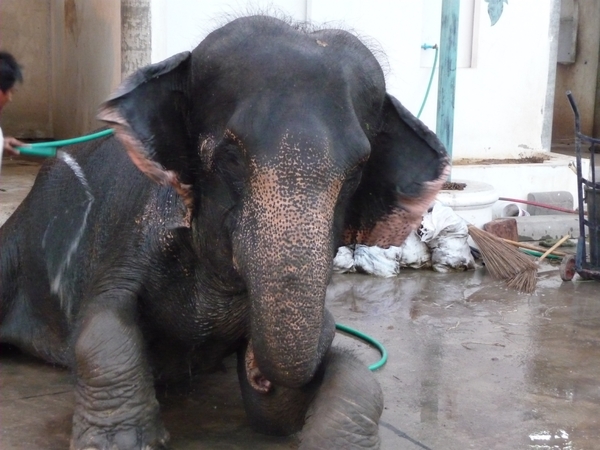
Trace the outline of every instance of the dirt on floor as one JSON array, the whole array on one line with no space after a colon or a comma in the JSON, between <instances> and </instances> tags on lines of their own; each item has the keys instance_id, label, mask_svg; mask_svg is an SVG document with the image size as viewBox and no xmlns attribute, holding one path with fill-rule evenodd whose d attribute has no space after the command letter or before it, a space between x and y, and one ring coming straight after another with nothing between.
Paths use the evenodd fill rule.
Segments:
<instances>
[{"instance_id":1,"label":"dirt on floor","mask_svg":"<svg viewBox=\"0 0 600 450\"><path fill-rule=\"evenodd\" d=\"M454 165L482 165L505 164L521 164L542 163L550 159L550 155L543 153L535 153L537 154L519 156L519 158L493 159L495 158L486 159L464 158L455 160L451 163Z\"/></svg>"}]
</instances>

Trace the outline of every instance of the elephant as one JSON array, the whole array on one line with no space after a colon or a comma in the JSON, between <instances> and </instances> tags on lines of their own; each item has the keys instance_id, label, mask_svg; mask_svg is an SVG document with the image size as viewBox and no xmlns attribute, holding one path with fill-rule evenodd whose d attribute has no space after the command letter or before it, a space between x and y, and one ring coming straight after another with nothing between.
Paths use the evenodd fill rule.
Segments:
<instances>
[{"instance_id":1,"label":"elephant","mask_svg":"<svg viewBox=\"0 0 600 450\"><path fill-rule=\"evenodd\" d=\"M237 355L238 376L248 421L258 432L276 435L297 435L300 448L379 449L378 423L383 407L383 393L374 375L356 356L332 345L336 322L324 304L336 248L342 245L399 245L419 221L446 179L450 167L447 153L436 135L387 92L383 71L372 51L350 32L337 29L310 29L274 17L259 15L236 18L209 34L196 48L140 69L125 80L99 108L98 118L115 131L113 135L64 149L43 164L29 194L0 230L0 340L49 362L70 368L74 376L75 401L70 449L160 449L168 446L169 434L162 423L155 388L159 384L217 370L226 356Z\"/></svg>"}]
</instances>

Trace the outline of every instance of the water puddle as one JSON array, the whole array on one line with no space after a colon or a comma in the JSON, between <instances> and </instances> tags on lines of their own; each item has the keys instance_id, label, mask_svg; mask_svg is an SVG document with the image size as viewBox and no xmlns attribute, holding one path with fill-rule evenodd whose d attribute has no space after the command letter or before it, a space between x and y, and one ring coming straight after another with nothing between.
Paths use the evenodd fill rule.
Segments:
<instances>
[{"instance_id":1,"label":"water puddle","mask_svg":"<svg viewBox=\"0 0 600 450\"><path fill-rule=\"evenodd\" d=\"M530 443L528 448L532 450L575 450L568 434L564 429L559 429L554 432L552 432L545 430L533 433L529 435Z\"/></svg>"}]
</instances>

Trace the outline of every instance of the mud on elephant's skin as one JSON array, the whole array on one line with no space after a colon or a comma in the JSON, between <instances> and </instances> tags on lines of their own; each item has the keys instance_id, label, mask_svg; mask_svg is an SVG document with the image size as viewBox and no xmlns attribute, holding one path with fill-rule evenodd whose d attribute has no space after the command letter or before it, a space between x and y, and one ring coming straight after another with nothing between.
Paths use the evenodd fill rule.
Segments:
<instances>
[{"instance_id":1,"label":"mud on elephant's skin","mask_svg":"<svg viewBox=\"0 0 600 450\"><path fill-rule=\"evenodd\" d=\"M446 153L435 135L386 92L383 74L374 56L354 35L338 30L307 31L267 16L240 17L210 34L196 49L137 71L101 106L99 117L115 130L116 135L73 148L44 164L29 196L0 230L0 339L46 360L71 367L77 379L71 449L132 449L163 448L169 437L160 419L154 384L217 368L224 357L237 351L244 405L257 431L274 434L299 433L302 448L378 448L378 422L384 400L375 377L355 357L332 347L334 320L323 304L335 249L341 244L398 245L416 224L445 179L448 168Z\"/></svg>"}]
</instances>

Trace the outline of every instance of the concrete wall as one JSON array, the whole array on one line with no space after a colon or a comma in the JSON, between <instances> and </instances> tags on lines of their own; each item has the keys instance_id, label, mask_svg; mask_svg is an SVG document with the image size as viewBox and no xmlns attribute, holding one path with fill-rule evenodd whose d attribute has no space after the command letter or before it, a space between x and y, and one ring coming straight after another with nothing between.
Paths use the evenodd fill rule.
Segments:
<instances>
[{"instance_id":1,"label":"concrete wall","mask_svg":"<svg viewBox=\"0 0 600 450\"><path fill-rule=\"evenodd\" d=\"M121 78L121 43L120 22L121 5L119 0L52 0L51 5L52 31L53 93L53 114L54 134L56 138L73 137L88 133L101 125L95 118L98 105L119 85Z\"/></svg>"},{"instance_id":2,"label":"concrete wall","mask_svg":"<svg viewBox=\"0 0 600 450\"><path fill-rule=\"evenodd\" d=\"M600 122L600 104L595 106L596 100L600 101L600 86L597 86L599 70L600 48L600 0L563 0L563 16L567 16L575 9L578 24L576 44L576 58L574 64L558 64L557 68L556 89L554 109L553 134L553 142L559 144L572 143L574 139L574 127L573 114L565 94L566 90L571 90L577 103L581 118L581 129L584 134L593 135L600 132L600 124L594 129L594 120L596 113L599 117L595 118Z\"/></svg>"},{"instance_id":3,"label":"concrete wall","mask_svg":"<svg viewBox=\"0 0 600 450\"><path fill-rule=\"evenodd\" d=\"M70 138L88 133L101 125L95 118L97 107L121 81L121 0L0 0L0 48L12 52L23 67L24 81L14 98L14 102L3 110L0 123L5 134L30 139Z\"/></svg>"},{"instance_id":4,"label":"concrete wall","mask_svg":"<svg viewBox=\"0 0 600 450\"><path fill-rule=\"evenodd\" d=\"M560 0L508 2L498 23L491 27L485 0L462 0L461 14L454 136L454 158L508 158L550 149L556 63L556 53ZM158 61L179 51L192 49L203 37L233 14L260 9L264 5L271 4L293 18L320 23L334 21L332 25L355 30L360 36L365 36L372 47L381 49L384 55L380 59L387 70L388 90L416 114L424 97L433 61L433 51L420 49L423 43L435 43L440 22L441 0L397 0L393 2L386 0L319 0L234 1L208 0L189 2L182 0L151 0L152 16L152 61ZM435 81L421 119L431 128L435 130L437 82Z\"/></svg>"},{"instance_id":5,"label":"concrete wall","mask_svg":"<svg viewBox=\"0 0 600 450\"><path fill-rule=\"evenodd\" d=\"M0 48L13 54L22 67L24 79L24 83L16 86L18 90L14 97L13 102L5 107L0 118L0 124L5 135L10 135L29 138L47 138L53 135L51 108L51 92L50 23L50 0L27 1L19 0L1 0L0 5Z\"/></svg>"}]
</instances>

